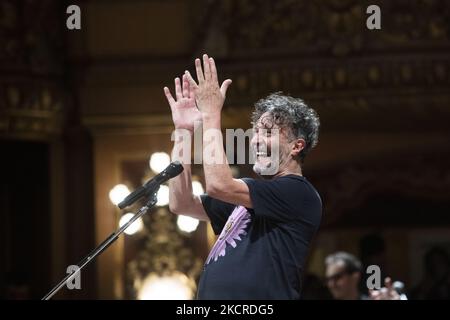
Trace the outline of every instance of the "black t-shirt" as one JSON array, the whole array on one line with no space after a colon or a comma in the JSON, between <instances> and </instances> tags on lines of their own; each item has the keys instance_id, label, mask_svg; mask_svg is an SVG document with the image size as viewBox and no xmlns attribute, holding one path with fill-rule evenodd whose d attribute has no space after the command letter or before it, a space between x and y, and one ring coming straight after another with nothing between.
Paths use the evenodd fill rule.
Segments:
<instances>
[{"instance_id":1,"label":"black t-shirt","mask_svg":"<svg viewBox=\"0 0 450 320\"><path fill-rule=\"evenodd\" d=\"M206 261L199 283L197 299L300 299L301 276L310 243L320 223L322 208L320 196L312 185L303 176L289 175L270 180L259 180L244 178L243 181L248 185L253 209L249 209L220 201L205 195L201 196L203 205L210 219L214 232L219 236Z\"/></svg>"}]
</instances>

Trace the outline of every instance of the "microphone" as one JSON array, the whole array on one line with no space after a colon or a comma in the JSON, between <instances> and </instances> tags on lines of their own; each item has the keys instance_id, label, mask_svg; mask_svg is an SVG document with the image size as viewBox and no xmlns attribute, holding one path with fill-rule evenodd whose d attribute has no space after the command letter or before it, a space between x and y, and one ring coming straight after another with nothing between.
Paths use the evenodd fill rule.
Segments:
<instances>
[{"instance_id":1,"label":"microphone","mask_svg":"<svg viewBox=\"0 0 450 320\"><path fill-rule=\"evenodd\" d=\"M159 188L159 186L168 180L180 174L184 169L182 165L179 161L174 161L161 172L127 196L123 201L118 204L119 209L123 209L132 204L142 197L148 194L153 192Z\"/></svg>"},{"instance_id":2,"label":"microphone","mask_svg":"<svg viewBox=\"0 0 450 320\"><path fill-rule=\"evenodd\" d=\"M405 287L404 283L399 281L394 281L396 282L393 282L392 286L395 291L400 294L404 292Z\"/></svg>"},{"instance_id":3,"label":"microphone","mask_svg":"<svg viewBox=\"0 0 450 320\"><path fill-rule=\"evenodd\" d=\"M399 294L400 298L400 300L408 300L408 299L405 293L405 285L403 282L399 281L394 281L392 285L393 289Z\"/></svg>"}]
</instances>

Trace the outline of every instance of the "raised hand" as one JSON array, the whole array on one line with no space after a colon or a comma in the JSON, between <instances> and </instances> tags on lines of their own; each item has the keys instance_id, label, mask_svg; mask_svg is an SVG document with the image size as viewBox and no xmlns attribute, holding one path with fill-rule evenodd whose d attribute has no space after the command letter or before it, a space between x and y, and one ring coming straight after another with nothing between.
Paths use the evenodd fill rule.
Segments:
<instances>
[{"instance_id":1,"label":"raised hand","mask_svg":"<svg viewBox=\"0 0 450 320\"><path fill-rule=\"evenodd\" d=\"M219 88L219 85L216 66L213 58L208 57L205 53L203 56L203 70L200 59L195 59L195 63L198 85L187 70L185 73L191 88L194 92L197 105L201 113L206 114L220 114L222 108L225 100L227 90L232 81L229 79L225 80Z\"/></svg>"},{"instance_id":2,"label":"raised hand","mask_svg":"<svg viewBox=\"0 0 450 320\"><path fill-rule=\"evenodd\" d=\"M385 287L384 287L379 290L369 290L369 294L371 299L374 300L400 300L400 296L394 288L393 285L391 278L387 277L385 280Z\"/></svg>"},{"instance_id":3,"label":"raised hand","mask_svg":"<svg viewBox=\"0 0 450 320\"><path fill-rule=\"evenodd\" d=\"M194 128L194 123L197 121L201 121L202 117L200 112L197 108L195 100L195 94L193 89L190 85L188 80L187 75L183 75L181 85L179 77L175 78L175 95L176 99L174 99L170 91L167 87L164 87L164 92L171 109L172 115L172 119L174 123L176 129L185 129L189 130L193 132Z\"/></svg>"}]
</instances>

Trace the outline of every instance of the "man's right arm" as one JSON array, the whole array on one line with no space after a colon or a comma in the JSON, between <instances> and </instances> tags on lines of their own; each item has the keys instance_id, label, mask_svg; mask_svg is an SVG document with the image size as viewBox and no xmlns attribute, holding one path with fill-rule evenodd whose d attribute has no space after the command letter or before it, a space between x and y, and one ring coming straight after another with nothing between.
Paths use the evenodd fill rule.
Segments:
<instances>
[{"instance_id":1,"label":"man's right arm","mask_svg":"<svg viewBox=\"0 0 450 320\"><path fill-rule=\"evenodd\" d=\"M194 218L205 221L209 221L209 219L204 208L200 196L193 195L192 184L191 163L184 163L175 152L172 152L172 161L179 160L183 165L184 170L181 174L169 180L169 207L170 211L176 214L181 214L193 217Z\"/></svg>"},{"instance_id":2,"label":"man's right arm","mask_svg":"<svg viewBox=\"0 0 450 320\"><path fill-rule=\"evenodd\" d=\"M192 183L190 159L190 144L188 150L174 148L174 152L172 152L172 161L180 161L183 165L184 170L181 174L169 180L169 207L170 211L176 214L181 214L193 217L201 220L210 221L203 207L202 202L199 196L194 196L192 190ZM191 142L194 129L194 123L202 118L195 104L195 100L194 93L191 89L187 80L186 75L183 75L182 84L179 78L175 78L175 99L172 95L167 87L164 88L165 95L170 106L175 129L174 135L175 147L180 138L187 138L182 136L187 133L187 137ZM185 156L180 154L179 151L189 153Z\"/></svg>"}]
</instances>

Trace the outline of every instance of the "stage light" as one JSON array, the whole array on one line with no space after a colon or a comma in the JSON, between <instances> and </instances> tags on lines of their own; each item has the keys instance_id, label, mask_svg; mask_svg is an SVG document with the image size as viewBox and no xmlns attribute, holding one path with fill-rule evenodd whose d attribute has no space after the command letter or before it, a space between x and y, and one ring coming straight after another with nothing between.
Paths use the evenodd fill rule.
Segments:
<instances>
[{"instance_id":1,"label":"stage light","mask_svg":"<svg viewBox=\"0 0 450 320\"><path fill-rule=\"evenodd\" d=\"M169 187L165 185L161 185L157 193L157 201L156 205L159 206L165 206L169 204Z\"/></svg>"},{"instance_id":2,"label":"stage light","mask_svg":"<svg viewBox=\"0 0 450 320\"><path fill-rule=\"evenodd\" d=\"M204 192L204 190L202 184L198 181L192 181L192 187L193 193L194 195L199 196L203 194Z\"/></svg>"},{"instance_id":3,"label":"stage light","mask_svg":"<svg viewBox=\"0 0 450 320\"><path fill-rule=\"evenodd\" d=\"M199 224L199 220L188 216L180 215L179 215L177 219L177 225L180 230L184 232L190 233L196 230Z\"/></svg>"},{"instance_id":4,"label":"stage light","mask_svg":"<svg viewBox=\"0 0 450 320\"><path fill-rule=\"evenodd\" d=\"M143 282L137 296L139 300L189 300L193 299L194 292L192 288L192 281L184 274L180 272L175 272L169 276L159 276L155 274L150 274Z\"/></svg>"},{"instance_id":5,"label":"stage light","mask_svg":"<svg viewBox=\"0 0 450 320\"><path fill-rule=\"evenodd\" d=\"M114 205L116 205L121 202L124 198L130 194L130 192L127 186L123 184L118 184L114 188L113 187L109 193L109 197L111 201Z\"/></svg>"},{"instance_id":6,"label":"stage light","mask_svg":"<svg viewBox=\"0 0 450 320\"><path fill-rule=\"evenodd\" d=\"M167 153L163 152L156 152L151 155L149 163L151 170L157 174L164 170L170 163L170 157Z\"/></svg>"},{"instance_id":7,"label":"stage light","mask_svg":"<svg viewBox=\"0 0 450 320\"><path fill-rule=\"evenodd\" d=\"M132 235L140 231L144 228L144 224L143 223L142 218L139 218L130 225L124 232L128 235ZM125 213L120 219L119 223L119 227L121 227L129 221L134 215L134 213Z\"/></svg>"}]
</instances>

